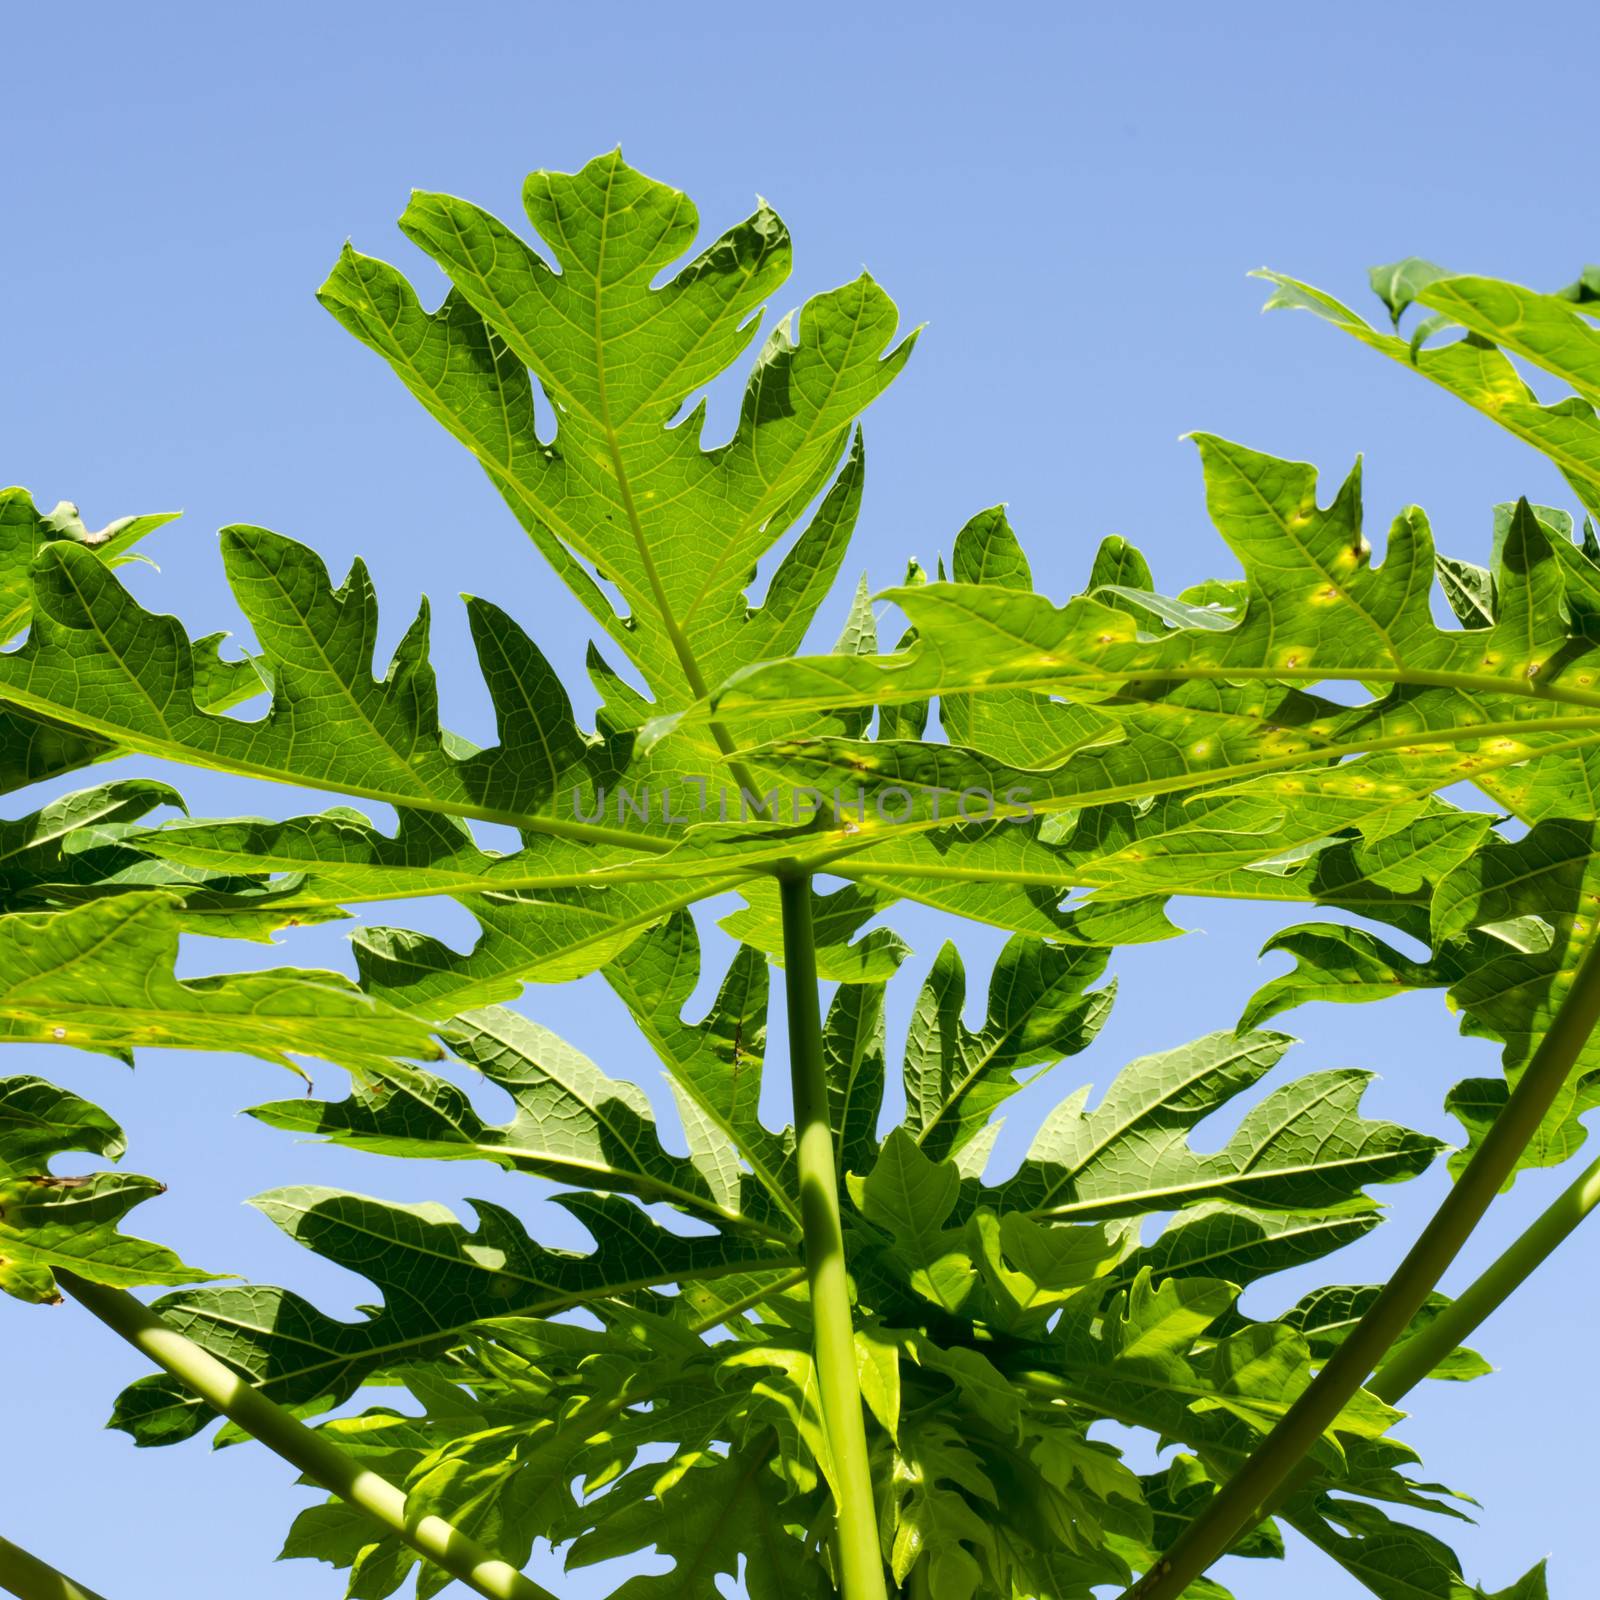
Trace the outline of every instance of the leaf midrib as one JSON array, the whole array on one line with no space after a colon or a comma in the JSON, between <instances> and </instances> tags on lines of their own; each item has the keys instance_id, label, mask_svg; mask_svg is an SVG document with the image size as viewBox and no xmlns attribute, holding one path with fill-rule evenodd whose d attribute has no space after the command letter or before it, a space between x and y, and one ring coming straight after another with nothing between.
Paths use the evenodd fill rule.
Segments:
<instances>
[{"instance_id":1,"label":"leaf midrib","mask_svg":"<svg viewBox=\"0 0 1600 1600\"><path fill-rule=\"evenodd\" d=\"M330 780L235 756L208 751L173 738L152 737L73 707L63 708L43 696L0 682L0 700L58 721L66 719L78 729L94 733L132 749L180 764L249 777L300 788L328 788ZM662 855L674 847L670 842L653 840L651 836L548 816L501 809L465 800L449 800L426 794L402 793L336 779L332 785L341 794L407 808L506 824L521 829L598 844L610 844ZM196 707L196 715L212 716Z\"/></svg>"},{"instance_id":2,"label":"leaf midrib","mask_svg":"<svg viewBox=\"0 0 1600 1600\"><path fill-rule=\"evenodd\" d=\"M1414 1153L1401 1148L1374 1155L1351 1155L1311 1166L1255 1167L1237 1174L1210 1174L1196 1181L1123 1192L1089 1200L1040 1207L1028 1212L1027 1216L1056 1218L1093 1214L1137 1203L1145 1209L1171 1209L1154 1203L1183 1196L1204 1194L1235 1187L1246 1189L1278 1179L1314 1176L1350 1168L1375 1167L1400 1162ZM1364 1197L1357 1195L1341 1204L1354 1208ZM1337 1206L1323 1207L1324 1215L1337 1215ZM1384 1180L1375 1176L1365 1181L1379 1182ZM1293 1214L1297 1207L1282 1208Z\"/></svg>"}]
</instances>

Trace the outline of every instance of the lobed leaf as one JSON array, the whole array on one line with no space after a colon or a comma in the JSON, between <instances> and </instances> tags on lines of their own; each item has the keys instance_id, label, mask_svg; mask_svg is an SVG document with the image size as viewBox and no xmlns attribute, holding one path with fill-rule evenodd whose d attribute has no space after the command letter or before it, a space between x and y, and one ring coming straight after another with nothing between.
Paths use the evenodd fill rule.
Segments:
<instances>
[{"instance_id":1,"label":"lobed leaf","mask_svg":"<svg viewBox=\"0 0 1600 1600\"><path fill-rule=\"evenodd\" d=\"M748 1271L767 1271L775 1278L792 1270L795 1257L748 1235L688 1237L670 1233L629 1201L614 1195L574 1192L555 1197L594 1237L597 1247L588 1255L539 1246L512 1214L485 1201L473 1200L479 1227L470 1233L443 1205L397 1205L330 1189L299 1187L267 1192L253 1203L299 1244L373 1282L384 1303L353 1324L332 1319L289 1290L251 1286L196 1291L163 1300L157 1307L173 1326L232 1365L278 1402L297 1408L318 1408L345 1400L376 1372L443 1355L485 1316L540 1316L627 1293L650 1284L674 1284ZM112 1422L144 1445L190 1438L212 1419L204 1406L176 1383L160 1375L135 1382L118 1401Z\"/></svg>"},{"instance_id":2,"label":"lobed leaf","mask_svg":"<svg viewBox=\"0 0 1600 1600\"><path fill-rule=\"evenodd\" d=\"M488 212L448 195L415 193L399 225L440 266L453 285L439 311L429 314L397 270L347 247L318 296L336 318L387 362L427 410L474 453L540 550L613 641L633 659L662 707L695 699L737 666L794 651L839 568L859 503L862 462L859 439L839 478L783 559L759 608L745 594L758 561L790 534L845 452L857 416L904 367L913 339L891 347L897 314L868 276L805 303L796 338L791 318L770 333L749 376L733 438L708 450L696 392L738 360L758 331L762 303L787 277L792 253L787 229L765 205L661 282L697 236L698 214L686 196L635 171L614 151L573 174L533 172L523 189L527 215L553 253L552 265ZM532 399L536 383L557 412L556 436L539 438Z\"/></svg>"},{"instance_id":3,"label":"lobed leaf","mask_svg":"<svg viewBox=\"0 0 1600 1600\"><path fill-rule=\"evenodd\" d=\"M145 890L98 899L66 911L0 915L0 1040L74 1045L128 1059L137 1047L234 1051L288 1066L293 1056L319 1057L361 1069L390 1055L429 1059L439 1054L426 1025L370 997L336 973L291 969L179 980L174 974L182 920L180 899L172 893Z\"/></svg>"},{"instance_id":4,"label":"lobed leaf","mask_svg":"<svg viewBox=\"0 0 1600 1600\"><path fill-rule=\"evenodd\" d=\"M49 1171L53 1156L80 1151L118 1161L126 1148L120 1127L96 1106L35 1076L0 1079L0 1291L22 1300L43 1303L60 1301L54 1271L65 1268L91 1281L119 1287L197 1283L215 1275L187 1266L168 1248L120 1233L120 1224L133 1207L164 1192L164 1184L128 1173L104 1171L59 1177Z\"/></svg>"},{"instance_id":5,"label":"lobed leaf","mask_svg":"<svg viewBox=\"0 0 1600 1600\"><path fill-rule=\"evenodd\" d=\"M716 1224L787 1237L787 1229L774 1226L760 1196L726 1195L723 1176L703 1148L684 1158L669 1154L660 1143L648 1099L631 1081L611 1079L573 1047L537 1024L504 1008L491 1008L453 1018L445 1035L453 1053L511 1096L515 1115L500 1126L483 1122L465 1093L445 1078L393 1063L353 1085L349 1098L337 1104L298 1098L255 1107L250 1114L269 1125L382 1155L427 1159L481 1159L557 1182L666 1203ZM757 1202L753 1215L743 1208L749 1199Z\"/></svg>"}]
</instances>

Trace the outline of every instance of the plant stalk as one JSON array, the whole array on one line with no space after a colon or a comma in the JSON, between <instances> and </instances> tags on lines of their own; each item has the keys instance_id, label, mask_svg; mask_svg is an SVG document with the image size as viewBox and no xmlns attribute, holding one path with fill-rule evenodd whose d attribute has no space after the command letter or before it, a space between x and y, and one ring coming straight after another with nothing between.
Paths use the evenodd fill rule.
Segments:
<instances>
[{"instance_id":1,"label":"plant stalk","mask_svg":"<svg viewBox=\"0 0 1600 1600\"><path fill-rule=\"evenodd\" d=\"M809 874L796 873L780 876L788 1027L804 1243L814 1332L814 1349L826 1434L833 1461L841 1584L845 1600L887 1600L855 1350L854 1329L840 1214L838 1184L824 1058Z\"/></svg>"},{"instance_id":2,"label":"plant stalk","mask_svg":"<svg viewBox=\"0 0 1600 1600\"><path fill-rule=\"evenodd\" d=\"M1388 1404L1397 1404L1445 1358L1470 1338L1478 1327L1527 1280L1600 1202L1600 1159L1595 1159L1524 1232L1427 1327L1383 1362L1365 1387ZM1336 1561L1344 1560L1316 1518L1297 1514L1285 1504L1316 1477L1315 1467L1303 1459L1264 1509L1263 1517L1282 1514L1302 1535ZM1047 1394L1058 1394L1059 1385L1039 1381L1040 1374L1021 1374L1019 1380ZM1220 1482L1226 1473L1211 1454L1201 1453L1212 1476Z\"/></svg>"},{"instance_id":3,"label":"plant stalk","mask_svg":"<svg viewBox=\"0 0 1600 1600\"><path fill-rule=\"evenodd\" d=\"M1124 1600L1175 1600L1227 1550L1239 1533L1268 1513L1318 1439L1403 1334L1496 1197L1539 1128L1600 1017L1600 941L1592 941L1549 1028L1488 1134L1392 1277L1355 1328L1261 1444L1182 1533L1169 1551L1125 1592Z\"/></svg>"},{"instance_id":4,"label":"plant stalk","mask_svg":"<svg viewBox=\"0 0 1600 1600\"><path fill-rule=\"evenodd\" d=\"M1389 1404L1396 1404L1441 1361L1470 1336L1538 1268L1600 1202L1600 1161L1598 1157L1487 1269L1420 1333L1380 1365L1367 1388Z\"/></svg>"},{"instance_id":5,"label":"plant stalk","mask_svg":"<svg viewBox=\"0 0 1600 1600\"><path fill-rule=\"evenodd\" d=\"M28 1552L0 1536L0 1588L21 1600L103 1600L102 1596L80 1585Z\"/></svg>"},{"instance_id":6,"label":"plant stalk","mask_svg":"<svg viewBox=\"0 0 1600 1600\"><path fill-rule=\"evenodd\" d=\"M55 1274L62 1289L157 1365L325 1489L366 1513L373 1521L488 1600L556 1600L553 1595L437 1515L410 1516L403 1491L358 1462L251 1385L249 1381L162 1320L157 1313L127 1292L87 1282L63 1270ZM40 1596L60 1600L71 1596L44 1590Z\"/></svg>"}]
</instances>

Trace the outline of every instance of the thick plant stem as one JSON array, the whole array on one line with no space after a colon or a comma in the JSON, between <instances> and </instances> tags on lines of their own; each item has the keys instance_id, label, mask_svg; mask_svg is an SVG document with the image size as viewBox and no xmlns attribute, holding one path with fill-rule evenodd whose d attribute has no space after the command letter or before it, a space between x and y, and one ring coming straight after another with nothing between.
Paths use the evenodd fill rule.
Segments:
<instances>
[{"instance_id":1,"label":"thick plant stem","mask_svg":"<svg viewBox=\"0 0 1600 1600\"><path fill-rule=\"evenodd\" d=\"M1367 1387L1386 1402L1396 1404L1442 1360L1467 1338L1538 1268L1600 1202L1600 1161L1598 1157L1496 1260L1421 1333L1381 1364Z\"/></svg>"},{"instance_id":2,"label":"thick plant stem","mask_svg":"<svg viewBox=\"0 0 1600 1600\"><path fill-rule=\"evenodd\" d=\"M1354 1329L1262 1443L1182 1533L1171 1549L1126 1592L1125 1600L1175 1600L1226 1551L1238 1534L1268 1512L1318 1439L1402 1335L1487 1210L1540 1127L1600 1017L1600 939L1590 945L1547 1032L1480 1147L1383 1290Z\"/></svg>"},{"instance_id":3,"label":"thick plant stem","mask_svg":"<svg viewBox=\"0 0 1600 1600\"><path fill-rule=\"evenodd\" d=\"M815 1354L826 1432L835 1474L839 1561L845 1600L885 1600L886 1591L857 1368L823 1048L809 876L799 873L780 877L789 1040L805 1255L814 1328Z\"/></svg>"},{"instance_id":4,"label":"thick plant stem","mask_svg":"<svg viewBox=\"0 0 1600 1600\"><path fill-rule=\"evenodd\" d=\"M488 1600L556 1600L547 1591L438 1516L409 1516L403 1491L366 1468L256 1389L244 1378L163 1321L155 1312L127 1292L90 1283L60 1270L56 1276L62 1289L174 1378L326 1490L366 1513L373 1521Z\"/></svg>"},{"instance_id":5,"label":"thick plant stem","mask_svg":"<svg viewBox=\"0 0 1600 1600\"><path fill-rule=\"evenodd\" d=\"M83 1587L32 1555L0 1536L0 1589L23 1600L104 1600L96 1592Z\"/></svg>"}]
</instances>

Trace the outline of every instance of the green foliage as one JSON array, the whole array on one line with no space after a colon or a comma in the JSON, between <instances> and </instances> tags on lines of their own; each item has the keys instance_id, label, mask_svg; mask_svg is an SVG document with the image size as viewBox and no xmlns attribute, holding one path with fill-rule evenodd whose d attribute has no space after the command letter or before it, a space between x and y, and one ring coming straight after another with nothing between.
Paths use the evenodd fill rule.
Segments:
<instances>
[{"instance_id":1,"label":"green foliage","mask_svg":"<svg viewBox=\"0 0 1600 1600\"><path fill-rule=\"evenodd\" d=\"M24 489L0 490L0 646L12 643L34 620L36 601L31 572L43 553L70 550L103 567L115 567L140 558L129 553L133 545L158 528L174 520L176 513L120 518L95 533L85 527L74 505L63 501L50 513L40 513ZM91 733L75 717L60 721L33 713L8 700L0 701L0 793L66 772L115 753L115 745ZM247 661L223 662L218 651L225 635L216 634L197 642L192 652L194 692L199 703L218 710L256 695L262 686L255 666Z\"/></svg>"},{"instance_id":2,"label":"green foliage","mask_svg":"<svg viewBox=\"0 0 1600 1600\"><path fill-rule=\"evenodd\" d=\"M782 222L764 205L659 285L654 282L695 242L699 218L689 198L636 172L612 152L574 174L532 173L522 195L529 219L551 247L553 266L484 210L445 195L414 193L400 227L448 276L453 288L437 313L424 312L412 287L392 267L347 248L319 294L324 306L386 361L423 405L474 453L538 547L613 642L633 660L663 705L695 699L737 667L794 651L838 570L860 501L860 450L786 555L761 606L751 609L744 592L757 561L791 532L844 455L856 417L904 367L912 341L891 348L897 312L869 276L812 300L768 335L748 379L733 439L706 450L703 405L678 418L700 389L739 359L760 329L756 312L789 274L792 244ZM531 395L536 381L560 414L558 437L538 438Z\"/></svg>"},{"instance_id":3,"label":"green foliage","mask_svg":"<svg viewBox=\"0 0 1600 1600\"><path fill-rule=\"evenodd\" d=\"M21 1300L49 1303L59 1299L53 1269L65 1268L94 1281L120 1287L194 1283L212 1275L185 1265L170 1249L119 1233L119 1225L133 1207L163 1192L164 1186L149 1178L110 1170L71 1176L51 1175L50 1159L67 1152L85 1152L116 1161L126 1148L120 1128L101 1109L37 1077L13 1077L0 1080L0 1290Z\"/></svg>"},{"instance_id":4,"label":"green foliage","mask_svg":"<svg viewBox=\"0 0 1600 1600\"><path fill-rule=\"evenodd\" d=\"M1278 1077L1292 1040L1259 1025L1298 1004L1444 989L1466 1032L1502 1042L1505 1073L1448 1096L1475 1151L1554 1025L1593 935L1600 756L1600 545L1557 507L1499 507L1486 564L1439 555L1421 510L1402 511L1375 562L1354 473L1321 505L1315 469L1197 434L1209 513L1242 572L1166 594L1127 540L1102 541L1078 596L1046 598L1002 509L973 516L942 561L885 592L905 623L887 628L863 582L832 652L800 654L842 568L865 482L860 416L907 364L893 304L865 275L778 322L753 357L732 438L708 441L702 390L741 364L791 263L788 233L766 205L693 256L695 208L612 153L573 174L534 173L524 199L545 253L464 200L415 194L400 225L451 284L435 312L393 267L346 248L320 299L476 458L630 677L592 647L593 731L524 627L488 600L465 601L497 741L481 750L448 729L430 662L426 601L384 664L374 586L359 561L339 587L310 549L259 527L225 529L221 559L258 653L235 659L134 599L112 570L165 518L130 518L97 534L13 490L0 497L0 786L14 788L126 753L340 797L313 816L151 819L179 793L145 778L85 787L0 827L0 1038L74 1044L131 1061L144 1046L329 1061L349 1074L340 1094L256 1106L260 1123L388 1159L491 1163L561 1209L562 1244L503 1205L471 1200L475 1216L311 1186L269 1191L255 1205L298 1244L374 1285L378 1303L340 1319L289 1287L219 1284L115 1230L149 1179L51 1176L53 1155L121 1150L103 1113L35 1078L0 1084L0 1287L48 1300L55 1266L113 1285L166 1285L165 1321L408 1493L408 1516L439 1515L519 1565L546 1542L576 1567L653 1550L667 1570L626 1579L626 1600L741 1584L754 1599L881 1593L861 1566L861 1519L897 1598L1075 1600L1148 1571L1293 1407L1380 1294L1334 1281L1283 1307L1272 1275L1324 1259L1381 1223L1372 1188L1426 1172L1439 1141L1361 1113L1365 1070ZM1278 278L1274 303L1306 306L1493 416L1550 455L1588 511L1600 512L1600 341L1587 288L1546 297L1406 261L1374 275L1396 325L1412 303L1435 314L1413 337L1378 330L1305 285ZM1477 1596L1447 1545L1390 1513L1460 1514L1394 1433L1395 1406L1357 1388L1331 1418L1279 1515L1378 1596ZM1292 957L1238 1023L1108 1072L1092 1050L1114 1002L1117 947L1179 936L1166 902L1183 894L1338 912L1281 930L1268 948ZM357 980L291 968L198 979L176 975L185 934L247 938L443 894L469 910L480 932L468 951L403 927L365 927L354 939ZM512 1006L528 986L600 974L666 1075L678 1126L658 1129L651 1099ZM360 1600L449 1581L355 1508L331 1501L298 1517L283 1554L331 1562ZM937 950L899 1044L885 997L911 950L885 919L905 900L1005 931L978 1016L956 945ZM141 1446L190 1439L214 1416L165 1375L127 1388L113 1418ZM1564 1161L1600 1095L1600 1062L1587 1044L1522 1163ZM1014 1171L993 1158L1016 1092L1088 1052L1078 1086L1041 1115ZM772 968L786 984L797 1125L775 1127L767 1046ZM1175 1455L1139 1474L1099 1434L1109 1423ZM1424 1349L1450 1302L1429 1295L1396 1348ZM1459 1382L1488 1369L1451 1336L1431 1371ZM1541 405L1513 363L1539 364L1575 393ZM852 1358L863 1426L852 1433L830 1386ZM1243 1532L1239 1556L1282 1558L1277 1520ZM835 989L808 1057L810 972ZM848 1281L818 1248L837 1206ZM514 849L488 848L480 823L516 828ZM1500 1600L1543 1595L1537 1568ZM392 805L392 832L353 803Z\"/></svg>"},{"instance_id":5,"label":"green foliage","mask_svg":"<svg viewBox=\"0 0 1600 1600\"><path fill-rule=\"evenodd\" d=\"M427 1057L437 1053L426 1025L362 992L339 974L286 969L179 980L173 973L183 921L182 900L170 891L134 891L57 912L22 912L0 917L0 1038L17 1042L69 1044L128 1059L136 1046L235 1051L291 1066L292 1055L317 1057L363 1069L389 1053Z\"/></svg>"},{"instance_id":6,"label":"green foliage","mask_svg":"<svg viewBox=\"0 0 1600 1600\"><path fill-rule=\"evenodd\" d=\"M828 1456L819 1439L792 1220L792 1145L754 1116L767 1002L760 967L741 951L699 1025L679 1017L700 972L691 926L681 918L649 934L610 975L662 1056L690 1129L690 1157L668 1155L639 1093L610 1080L550 1033L505 1010L470 1014L448 1031L453 1051L513 1096L512 1122L488 1125L451 1080L392 1065L342 1102L284 1101L256 1111L264 1120L389 1156L485 1160L582 1188L562 1198L601 1246L591 1257L542 1250L501 1209L478 1202L479 1231L469 1236L442 1207L401 1207L329 1192L281 1191L257 1203L303 1244L379 1283L384 1307L363 1324L338 1323L290 1292L223 1285L161 1302L167 1320L299 1409L335 1404L372 1379L404 1384L427 1409L425 1425L387 1409L327 1426L478 1537L574 1539L573 1561L654 1545L687 1565L734 1562L751 1527L817 1547ZM923 1101L881 1147L855 1139L847 1227L888 1484L883 1537L891 1558L942 1583L1065 1582L1080 1595L1150 1558L1152 1525L1136 1480L1081 1431L1097 1415L1236 1456L1308 1379L1315 1353L1297 1326L1249 1323L1231 1310L1240 1285L1343 1244L1378 1220L1364 1186L1423 1169L1434 1142L1359 1118L1356 1084L1280 1090L1217 1158L1187 1154L1186 1130L1258 1081L1287 1046L1279 1035L1234 1045L1226 1034L1125 1070L1092 1117L1054 1115L1019 1177L992 1189L960 1165L959 1118L942 1153ZM927 1032L914 1027L901 1069L911 1089L959 1061L1016 1052L998 1077L1075 1047L1097 965L1018 944L1004 951L991 982L991 1026L971 1035L939 1005L949 978L931 978ZM883 1087L877 987L840 987L826 1035L840 1125L875 1126ZM289 1549L352 1566L355 1592L391 1593L413 1561L330 1508L299 1523ZM166 1443L203 1427L206 1414L164 1378L128 1390L116 1419L142 1443ZM599 1314L613 1338L630 1317L644 1349L612 1364L594 1359L594 1337L568 1324L526 1321L579 1304ZM1330 1482L1352 1487L1336 1465L1350 1443L1379 1440L1394 1413L1363 1397L1329 1438ZM664 1203L714 1229L713 1236L675 1239L624 1196ZM934 1405L959 1408L960 1449L926 1417L909 1436L901 1421ZM596 1498L574 1501L570 1486L593 1451ZM1055 1221L1056 1197L1069 1192L1094 1220ZM1386 1498L1413 1494L1393 1464L1376 1476ZM533 1328L544 1342L537 1379L522 1370ZM646 1445L672 1451L666 1465L629 1465ZM1138 1244L1141 1220L1171 1217L1150 1245ZM670 1406L643 1389L654 1369L672 1393ZM712 1325L734 1334L738 1350L702 1341ZM547 1366L561 1355L579 1363L566 1378ZM702 1492L673 1493L685 1473ZM1219 1248L1218 1221L1237 1231Z\"/></svg>"}]
</instances>

